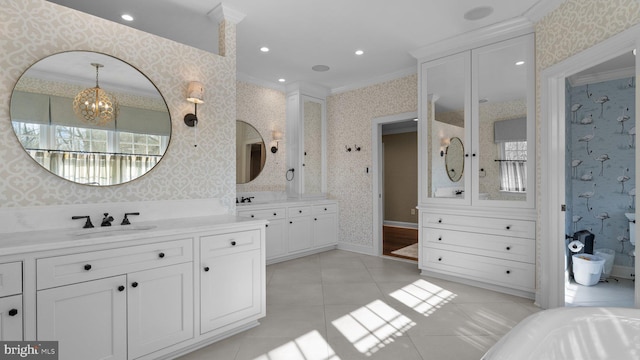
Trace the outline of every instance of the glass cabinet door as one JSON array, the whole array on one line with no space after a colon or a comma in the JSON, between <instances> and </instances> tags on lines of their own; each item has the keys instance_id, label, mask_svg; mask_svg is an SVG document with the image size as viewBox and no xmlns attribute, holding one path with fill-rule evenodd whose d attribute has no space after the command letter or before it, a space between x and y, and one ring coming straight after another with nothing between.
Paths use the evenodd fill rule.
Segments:
<instances>
[{"instance_id":1,"label":"glass cabinet door","mask_svg":"<svg viewBox=\"0 0 640 360\"><path fill-rule=\"evenodd\" d=\"M470 142L470 52L466 52L423 63L421 71L422 81L421 94L422 98L421 119L424 129L422 142L427 146L423 150L426 156L426 180L423 184L422 194L431 202L454 202L458 204L469 204L471 200L469 167L471 163Z\"/></svg>"},{"instance_id":2,"label":"glass cabinet door","mask_svg":"<svg viewBox=\"0 0 640 360\"><path fill-rule=\"evenodd\" d=\"M324 131L323 126L324 110L323 101L314 98L303 96L303 104L302 117L304 133L303 136L303 155L302 153L304 185L303 194L319 194L325 192L324 187L324 156L323 151Z\"/></svg>"},{"instance_id":3,"label":"glass cabinet door","mask_svg":"<svg viewBox=\"0 0 640 360\"><path fill-rule=\"evenodd\" d=\"M472 86L473 152L478 155L473 161L473 202L488 205L497 205L497 201L501 201L500 206L521 206L533 201L535 150L533 90L534 79L533 36L527 35L472 50Z\"/></svg>"}]
</instances>

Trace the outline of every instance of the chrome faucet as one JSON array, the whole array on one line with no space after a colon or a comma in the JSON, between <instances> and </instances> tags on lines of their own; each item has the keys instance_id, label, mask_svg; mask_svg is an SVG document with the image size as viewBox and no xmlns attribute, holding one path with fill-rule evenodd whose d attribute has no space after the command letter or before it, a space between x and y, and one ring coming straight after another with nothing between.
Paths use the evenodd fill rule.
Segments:
<instances>
[{"instance_id":1,"label":"chrome faucet","mask_svg":"<svg viewBox=\"0 0 640 360\"><path fill-rule=\"evenodd\" d=\"M113 225L110 223L115 219L111 216L109 216L109 213L104 213L104 217L101 224L102 227L109 226Z\"/></svg>"}]
</instances>

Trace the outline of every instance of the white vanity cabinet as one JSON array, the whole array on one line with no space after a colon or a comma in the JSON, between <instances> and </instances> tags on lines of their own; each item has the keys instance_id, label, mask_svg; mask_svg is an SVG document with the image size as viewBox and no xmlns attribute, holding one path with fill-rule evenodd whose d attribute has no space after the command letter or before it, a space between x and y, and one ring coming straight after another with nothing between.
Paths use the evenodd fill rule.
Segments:
<instances>
[{"instance_id":1,"label":"white vanity cabinet","mask_svg":"<svg viewBox=\"0 0 640 360\"><path fill-rule=\"evenodd\" d=\"M151 244L37 259L37 318L38 340L59 340L61 356L66 359L120 359L137 358L193 337L193 291L192 238Z\"/></svg>"},{"instance_id":2,"label":"white vanity cabinet","mask_svg":"<svg viewBox=\"0 0 640 360\"><path fill-rule=\"evenodd\" d=\"M22 262L10 262L12 263L0 264L0 341L18 341L23 340L23 322L22 291Z\"/></svg>"},{"instance_id":3,"label":"white vanity cabinet","mask_svg":"<svg viewBox=\"0 0 640 360\"><path fill-rule=\"evenodd\" d=\"M420 187L419 265L424 274L462 281L504 292L531 297L535 290L535 89L533 36L531 27L520 25L509 38L507 30L491 41L487 35L476 44L468 41L468 50L426 55L418 61L420 88L420 173L423 180Z\"/></svg>"},{"instance_id":4,"label":"white vanity cabinet","mask_svg":"<svg viewBox=\"0 0 640 360\"><path fill-rule=\"evenodd\" d=\"M264 316L266 311L264 302L265 294L265 260L261 250L261 232L257 230L246 231L205 236L200 238L201 256L200 266L201 312L200 330L202 334L219 329L243 319L258 318Z\"/></svg>"},{"instance_id":5,"label":"white vanity cabinet","mask_svg":"<svg viewBox=\"0 0 640 360\"><path fill-rule=\"evenodd\" d=\"M238 208L238 216L256 219L262 219L270 221L266 226L266 259L268 264L291 259L313 253L327 250L336 247L338 242L338 224L339 214L337 202L332 200L318 200L316 201L300 201L268 204L245 205Z\"/></svg>"}]
</instances>

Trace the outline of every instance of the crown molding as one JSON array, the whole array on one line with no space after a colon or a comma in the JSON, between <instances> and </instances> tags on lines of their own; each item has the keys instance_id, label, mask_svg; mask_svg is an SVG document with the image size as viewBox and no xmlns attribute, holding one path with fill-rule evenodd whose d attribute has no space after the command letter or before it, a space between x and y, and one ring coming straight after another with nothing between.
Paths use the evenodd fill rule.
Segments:
<instances>
[{"instance_id":1,"label":"crown molding","mask_svg":"<svg viewBox=\"0 0 640 360\"><path fill-rule=\"evenodd\" d=\"M325 99L329 94L329 89L323 86L316 84L301 82L295 82L290 84L286 85L286 91L287 95L291 93L300 93L300 94L318 98L321 99Z\"/></svg>"},{"instance_id":2,"label":"crown molding","mask_svg":"<svg viewBox=\"0 0 640 360\"><path fill-rule=\"evenodd\" d=\"M243 73L237 72L236 75L236 80L239 81L252 84L258 86L275 90L285 93L287 88L283 85L277 83L271 82L253 77Z\"/></svg>"},{"instance_id":3,"label":"crown molding","mask_svg":"<svg viewBox=\"0 0 640 360\"><path fill-rule=\"evenodd\" d=\"M629 78L635 76L635 67L629 67L627 68L617 69L613 70L590 74L582 75L575 75L568 77L569 82L572 87L579 86L596 83L607 81Z\"/></svg>"},{"instance_id":4,"label":"crown molding","mask_svg":"<svg viewBox=\"0 0 640 360\"><path fill-rule=\"evenodd\" d=\"M421 62L431 60L451 54L478 47L534 32L533 23L528 19L524 17L518 17L498 23L432 43L410 52L410 54Z\"/></svg>"},{"instance_id":5,"label":"crown molding","mask_svg":"<svg viewBox=\"0 0 640 360\"><path fill-rule=\"evenodd\" d=\"M374 85L385 82L394 80L418 73L417 72L417 67L413 67L407 68L397 71L379 76L371 78L367 80L358 82L352 84L330 89L330 95L333 95Z\"/></svg>"},{"instance_id":6,"label":"crown molding","mask_svg":"<svg viewBox=\"0 0 640 360\"><path fill-rule=\"evenodd\" d=\"M225 5L221 2L206 14L215 19L219 23L224 20L236 24L240 23L245 17L247 15L236 10L232 9Z\"/></svg>"},{"instance_id":7,"label":"crown molding","mask_svg":"<svg viewBox=\"0 0 640 360\"><path fill-rule=\"evenodd\" d=\"M567 0L540 0L525 12L523 16L530 20L531 22L535 23L541 20L545 16L554 10Z\"/></svg>"}]
</instances>

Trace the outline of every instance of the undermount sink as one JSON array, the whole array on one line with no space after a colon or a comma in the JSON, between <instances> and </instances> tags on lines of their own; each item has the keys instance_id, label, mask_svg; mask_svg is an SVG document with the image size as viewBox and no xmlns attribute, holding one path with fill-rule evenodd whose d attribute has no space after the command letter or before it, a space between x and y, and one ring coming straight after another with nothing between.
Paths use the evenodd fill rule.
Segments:
<instances>
[{"instance_id":1,"label":"undermount sink","mask_svg":"<svg viewBox=\"0 0 640 360\"><path fill-rule=\"evenodd\" d=\"M143 231L149 230L153 229L157 227L156 225L123 225L125 226L104 227L92 229L85 229L73 232L72 235L78 237L90 238L97 237L116 236Z\"/></svg>"}]
</instances>

